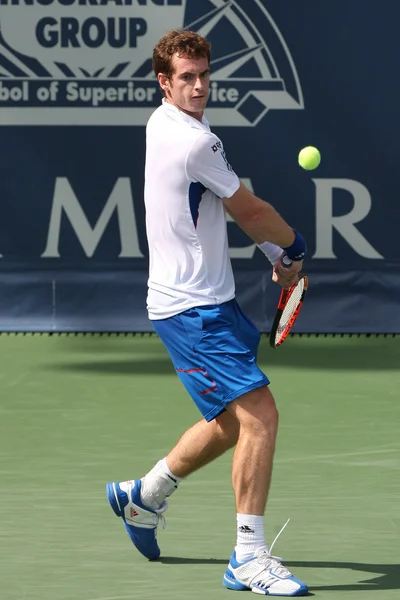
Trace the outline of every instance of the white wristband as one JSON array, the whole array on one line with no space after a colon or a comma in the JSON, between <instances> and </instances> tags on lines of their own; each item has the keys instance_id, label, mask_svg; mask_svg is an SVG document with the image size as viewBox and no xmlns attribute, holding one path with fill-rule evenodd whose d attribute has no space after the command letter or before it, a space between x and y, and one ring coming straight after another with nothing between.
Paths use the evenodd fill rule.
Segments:
<instances>
[{"instance_id":1,"label":"white wristband","mask_svg":"<svg viewBox=\"0 0 400 600\"><path fill-rule=\"evenodd\" d=\"M283 252L282 248L272 243L266 241L262 243L257 245L260 249L265 255L273 266L277 263Z\"/></svg>"}]
</instances>

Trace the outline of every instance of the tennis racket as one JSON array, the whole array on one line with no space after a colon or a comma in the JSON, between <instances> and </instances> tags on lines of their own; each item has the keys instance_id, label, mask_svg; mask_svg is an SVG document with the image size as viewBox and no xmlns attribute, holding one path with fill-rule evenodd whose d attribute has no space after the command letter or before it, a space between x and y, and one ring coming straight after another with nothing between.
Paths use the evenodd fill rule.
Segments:
<instances>
[{"instance_id":1,"label":"tennis racket","mask_svg":"<svg viewBox=\"0 0 400 600\"><path fill-rule=\"evenodd\" d=\"M269 337L270 346L276 348L282 344L289 334L300 312L308 287L308 278L305 274L301 275L297 284L287 289L282 289L277 310Z\"/></svg>"}]
</instances>

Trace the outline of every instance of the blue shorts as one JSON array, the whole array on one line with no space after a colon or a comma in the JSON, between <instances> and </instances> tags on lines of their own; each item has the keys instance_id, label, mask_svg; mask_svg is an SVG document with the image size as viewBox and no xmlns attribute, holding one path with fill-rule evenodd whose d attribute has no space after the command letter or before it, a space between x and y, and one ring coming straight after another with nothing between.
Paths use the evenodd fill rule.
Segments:
<instances>
[{"instance_id":1,"label":"blue shorts","mask_svg":"<svg viewBox=\"0 0 400 600\"><path fill-rule=\"evenodd\" d=\"M259 331L248 317L243 313L235 299L219 305L196 307L166 319L152 321L155 330L167 349L177 373L205 419L210 421L225 410L226 405L249 391L269 384L269 380L256 364L256 360L260 337Z\"/></svg>"}]
</instances>

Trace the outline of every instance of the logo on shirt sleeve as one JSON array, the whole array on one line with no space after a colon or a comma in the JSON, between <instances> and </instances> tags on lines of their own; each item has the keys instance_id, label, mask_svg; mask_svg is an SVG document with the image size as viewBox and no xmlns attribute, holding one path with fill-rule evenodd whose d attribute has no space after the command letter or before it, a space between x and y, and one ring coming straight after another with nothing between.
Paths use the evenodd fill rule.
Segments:
<instances>
[{"instance_id":1,"label":"logo on shirt sleeve","mask_svg":"<svg viewBox=\"0 0 400 600\"><path fill-rule=\"evenodd\" d=\"M233 169L228 160L225 152L223 148L222 142L218 140L216 143L211 146L211 148L214 154L218 152L219 151L226 165L227 169L231 172L233 172Z\"/></svg>"},{"instance_id":2,"label":"logo on shirt sleeve","mask_svg":"<svg viewBox=\"0 0 400 600\"><path fill-rule=\"evenodd\" d=\"M233 169L228 160L226 154L224 150L222 150L221 153L221 155L223 159L225 162L226 166L228 170L228 171L233 172Z\"/></svg>"}]
</instances>

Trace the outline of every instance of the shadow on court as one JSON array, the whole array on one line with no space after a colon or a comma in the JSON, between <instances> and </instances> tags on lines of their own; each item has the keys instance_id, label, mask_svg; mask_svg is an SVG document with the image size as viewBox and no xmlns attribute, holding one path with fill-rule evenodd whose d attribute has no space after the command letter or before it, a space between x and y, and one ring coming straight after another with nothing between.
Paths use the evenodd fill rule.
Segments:
<instances>
[{"instance_id":1,"label":"shadow on court","mask_svg":"<svg viewBox=\"0 0 400 600\"><path fill-rule=\"evenodd\" d=\"M355 571L361 571L372 575L372 579L368 577L356 583L338 584L328 584L312 586L312 591L330 590L335 591L361 591L372 590L376 591L387 590L395 590L400 589L400 580L399 576L400 570L400 564L369 564L348 562L296 561L287 563L290 568L306 568L343 569ZM340 578L340 574L334 574L335 579Z\"/></svg>"},{"instance_id":2,"label":"shadow on court","mask_svg":"<svg viewBox=\"0 0 400 600\"><path fill-rule=\"evenodd\" d=\"M263 336L259 352L259 365L268 372L268 367L332 370L386 371L398 369L400 364L400 337L323 337L293 337L288 339L282 347L275 349L269 347L267 337ZM102 336L74 336L63 340L68 350L73 352L74 360L70 360L71 353L65 361L57 361L48 368L59 370L124 375L140 374L146 375L175 373L167 353L157 338L149 336L114 337Z\"/></svg>"},{"instance_id":3,"label":"shadow on court","mask_svg":"<svg viewBox=\"0 0 400 600\"><path fill-rule=\"evenodd\" d=\"M361 581L355 583L337 584L327 584L311 586L311 592L315 592L324 590L337 591L372 591L395 590L400 589L400 564L369 564L350 562L306 561L285 561L285 565L292 569L301 568L310 568L315 569L320 568L332 570L332 580L336 581L340 580L340 570L345 570L360 571L371 575L371 578L367 577ZM227 559L213 559L170 557L161 557L158 562L165 564L187 564L189 565L200 564L227 565Z\"/></svg>"}]
</instances>

